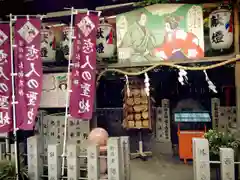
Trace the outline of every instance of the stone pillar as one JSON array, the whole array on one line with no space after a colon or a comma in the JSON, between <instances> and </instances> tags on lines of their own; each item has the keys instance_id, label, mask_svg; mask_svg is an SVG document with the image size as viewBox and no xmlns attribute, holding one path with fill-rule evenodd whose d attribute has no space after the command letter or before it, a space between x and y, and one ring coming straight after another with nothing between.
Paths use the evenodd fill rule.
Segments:
<instances>
[{"instance_id":1,"label":"stone pillar","mask_svg":"<svg viewBox=\"0 0 240 180\"><path fill-rule=\"evenodd\" d=\"M77 145L72 144L68 144L67 147L67 174L68 180L78 180L78 179L80 176L80 159L78 157L80 154L80 147Z\"/></svg>"},{"instance_id":2,"label":"stone pillar","mask_svg":"<svg viewBox=\"0 0 240 180\"><path fill-rule=\"evenodd\" d=\"M56 180L60 179L61 175L61 148L59 144L51 144L49 145L48 146L48 179L51 180Z\"/></svg>"},{"instance_id":3,"label":"stone pillar","mask_svg":"<svg viewBox=\"0 0 240 180\"><path fill-rule=\"evenodd\" d=\"M234 162L234 150L230 148L220 148L220 153L221 169L221 179L224 180L230 179L235 180Z\"/></svg>"},{"instance_id":4,"label":"stone pillar","mask_svg":"<svg viewBox=\"0 0 240 180\"><path fill-rule=\"evenodd\" d=\"M99 180L100 178L100 170L99 165L100 167L99 158L99 147L95 144L89 144L87 150L87 160L88 178L90 180Z\"/></svg>"},{"instance_id":5,"label":"stone pillar","mask_svg":"<svg viewBox=\"0 0 240 180\"><path fill-rule=\"evenodd\" d=\"M108 173L108 179L120 180L125 179L122 176L121 170L121 166L123 165L121 161L120 143L120 138L118 137L112 137L108 139L107 148L107 155Z\"/></svg>"},{"instance_id":6,"label":"stone pillar","mask_svg":"<svg viewBox=\"0 0 240 180\"><path fill-rule=\"evenodd\" d=\"M164 154L171 155L173 154L172 148L171 133L170 111L170 103L168 99L162 99L161 103L161 107L156 107L156 118L155 120L156 124L155 128L156 134L155 142L153 142L153 146L152 149L153 153L157 156L160 154Z\"/></svg>"},{"instance_id":7,"label":"stone pillar","mask_svg":"<svg viewBox=\"0 0 240 180\"><path fill-rule=\"evenodd\" d=\"M6 151L7 153L6 148L6 143L0 143L0 161L6 159ZM8 157L8 156L7 155L7 157Z\"/></svg>"},{"instance_id":8,"label":"stone pillar","mask_svg":"<svg viewBox=\"0 0 240 180\"><path fill-rule=\"evenodd\" d=\"M193 138L193 144L192 142L193 152L193 164L194 180L210 180L210 170L209 153L209 146L208 141L207 139L197 138Z\"/></svg>"},{"instance_id":9,"label":"stone pillar","mask_svg":"<svg viewBox=\"0 0 240 180\"><path fill-rule=\"evenodd\" d=\"M24 143L19 143L19 150L18 154L19 152L19 158L21 162L23 160L24 148ZM15 159L15 145L13 144L10 145L11 155L11 160L14 161Z\"/></svg>"},{"instance_id":10,"label":"stone pillar","mask_svg":"<svg viewBox=\"0 0 240 180\"><path fill-rule=\"evenodd\" d=\"M212 121L212 128L216 129L217 130L218 130L219 120L219 116L220 112L219 114L220 104L220 100L217 98L212 98L211 101Z\"/></svg>"},{"instance_id":11,"label":"stone pillar","mask_svg":"<svg viewBox=\"0 0 240 180\"><path fill-rule=\"evenodd\" d=\"M27 139L27 150L28 168L28 175L30 180L39 179L41 179L41 177L43 174L43 160L41 156L41 155L43 152L43 144L41 140L40 136L32 136Z\"/></svg>"},{"instance_id":12,"label":"stone pillar","mask_svg":"<svg viewBox=\"0 0 240 180\"><path fill-rule=\"evenodd\" d=\"M171 143L171 132L170 127L171 129L170 114L170 104L168 99L163 99L162 102L162 117L164 134L163 136L166 141L170 141Z\"/></svg>"},{"instance_id":13,"label":"stone pillar","mask_svg":"<svg viewBox=\"0 0 240 180\"><path fill-rule=\"evenodd\" d=\"M122 163L123 161L122 171L124 179L125 180L130 180L131 176L130 171L130 150L129 137L127 136L122 136L121 138L120 136L121 147Z\"/></svg>"}]
</instances>

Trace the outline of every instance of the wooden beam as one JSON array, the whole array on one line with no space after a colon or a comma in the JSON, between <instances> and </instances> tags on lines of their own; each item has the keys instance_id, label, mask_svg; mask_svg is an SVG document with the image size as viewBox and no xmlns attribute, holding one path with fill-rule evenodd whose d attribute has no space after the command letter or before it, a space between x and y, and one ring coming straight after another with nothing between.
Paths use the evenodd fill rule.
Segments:
<instances>
[{"instance_id":1,"label":"wooden beam","mask_svg":"<svg viewBox=\"0 0 240 180\"><path fill-rule=\"evenodd\" d=\"M219 7L221 3L204 3L203 6L203 8L207 9L210 8L214 8Z\"/></svg>"},{"instance_id":2,"label":"wooden beam","mask_svg":"<svg viewBox=\"0 0 240 180\"><path fill-rule=\"evenodd\" d=\"M65 11L61 11L48 13L46 14L46 18L53 18L57 17L70 16L71 15L71 11L69 10Z\"/></svg>"},{"instance_id":3,"label":"wooden beam","mask_svg":"<svg viewBox=\"0 0 240 180\"><path fill-rule=\"evenodd\" d=\"M128 6L133 6L137 3L131 2L133 3L128 3L113 5L104 6L96 7L96 10L99 11L103 11L118 8L122 8ZM205 9L211 8L215 8L221 5L219 4L221 3L205 3L204 5L203 3L203 8L207 8ZM112 19L109 21L113 21L114 23L115 18L116 20L116 15L110 14L113 16L105 17L105 19ZM117 14L119 13L114 13ZM112 20L113 18L114 20Z\"/></svg>"},{"instance_id":4,"label":"wooden beam","mask_svg":"<svg viewBox=\"0 0 240 180\"><path fill-rule=\"evenodd\" d=\"M112 9L125 7L128 6L133 6L137 4L133 2L130 3L126 3L113 5L103 6L96 7L96 10L101 11L108 10ZM203 8L215 8L219 6L221 4L219 3L204 3L203 6Z\"/></svg>"},{"instance_id":5,"label":"wooden beam","mask_svg":"<svg viewBox=\"0 0 240 180\"><path fill-rule=\"evenodd\" d=\"M128 6L134 6L136 3L133 2L131 3L118 4L114 5L102 6L96 7L96 10L99 11L107 10L111 9L120 8Z\"/></svg>"},{"instance_id":6,"label":"wooden beam","mask_svg":"<svg viewBox=\"0 0 240 180\"><path fill-rule=\"evenodd\" d=\"M65 10L67 11L62 11L47 13L45 17L46 18L54 18L59 17L70 16L71 14L71 10ZM89 10L87 9L74 9L75 11L80 12L86 12Z\"/></svg>"}]
</instances>

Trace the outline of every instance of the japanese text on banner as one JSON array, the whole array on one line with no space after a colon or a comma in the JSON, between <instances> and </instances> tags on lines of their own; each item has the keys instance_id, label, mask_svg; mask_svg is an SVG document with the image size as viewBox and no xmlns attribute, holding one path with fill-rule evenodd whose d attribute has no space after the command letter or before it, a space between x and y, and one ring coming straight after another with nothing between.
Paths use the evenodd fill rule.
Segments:
<instances>
[{"instance_id":1,"label":"japanese text on banner","mask_svg":"<svg viewBox=\"0 0 240 180\"><path fill-rule=\"evenodd\" d=\"M40 35L41 21L39 18L33 18L28 20L25 18L17 19L15 27L15 41L17 45L15 53L15 64L18 75L16 79L17 98L18 104L16 109L17 117L17 122L21 121L20 118L21 118L25 121L18 124L20 129L28 130L32 130L35 123L35 119L39 105L40 101L40 97L42 88L42 62L40 54L40 47L41 39Z\"/></svg>"},{"instance_id":2,"label":"japanese text on banner","mask_svg":"<svg viewBox=\"0 0 240 180\"><path fill-rule=\"evenodd\" d=\"M92 116L95 91L95 86L96 64L96 37L97 27L99 23L99 19L97 15L92 14L88 15L84 14L77 14L75 21L75 27L76 39L74 42L74 53L73 60L74 66L72 72L71 78L72 82L72 90L70 98L70 113L72 117L90 120Z\"/></svg>"},{"instance_id":3,"label":"japanese text on banner","mask_svg":"<svg viewBox=\"0 0 240 180\"><path fill-rule=\"evenodd\" d=\"M11 84L12 86L11 75L11 68L10 47L10 29L9 24L0 24L0 133L4 133L9 132L12 130L12 104L11 106L12 100L12 89Z\"/></svg>"}]
</instances>

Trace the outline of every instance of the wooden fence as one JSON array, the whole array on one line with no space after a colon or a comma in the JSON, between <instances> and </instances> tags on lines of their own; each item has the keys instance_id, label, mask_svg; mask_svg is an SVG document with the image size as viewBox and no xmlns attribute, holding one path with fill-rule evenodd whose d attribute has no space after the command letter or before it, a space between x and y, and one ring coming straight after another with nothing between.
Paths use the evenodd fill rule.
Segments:
<instances>
[{"instance_id":1,"label":"wooden fence","mask_svg":"<svg viewBox=\"0 0 240 180\"><path fill-rule=\"evenodd\" d=\"M193 153L193 164L194 180L209 180L211 179L210 174L210 164L220 164L221 179L224 180L235 180L235 164L239 164L239 162L234 162L234 150L230 148L220 148L220 161L210 161L209 150L209 144L207 139L194 138L193 141L192 145Z\"/></svg>"},{"instance_id":2,"label":"wooden fence","mask_svg":"<svg viewBox=\"0 0 240 180\"><path fill-rule=\"evenodd\" d=\"M107 179L112 180L130 180L130 155L129 138L128 136L118 137L111 137L108 139L106 156L100 155L99 148L96 144L88 144L86 149L86 153L80 152L80 146L75 144L67 144L66 166L67 164L65 176L61 177L62 146L59 144L49 144L48 147L47 160L47 164L43 164L43 160L44 156L43 151L43 141L41 136L33 136L27 139L27 161L29 180L38 180L42 179L55 180L63 179L74 180L82 179L89 180L100 180L100 158L105 158L107 161L107 173L108 171ZM82 170L86 171L86 176L81 175L80 172ZM47 174L44 172L47 168Z\"/></svg>"}]
</instances>

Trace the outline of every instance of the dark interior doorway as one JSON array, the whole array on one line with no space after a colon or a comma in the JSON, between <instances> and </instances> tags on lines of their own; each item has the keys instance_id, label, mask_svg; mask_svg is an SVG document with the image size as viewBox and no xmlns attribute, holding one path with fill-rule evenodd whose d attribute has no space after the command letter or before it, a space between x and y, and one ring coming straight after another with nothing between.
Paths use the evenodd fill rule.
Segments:
<instances>
[{"instance_id":1,"label":"dark interior doorway","mask_svg":"<svg viewBox=\"0 0 240 180\"><path fill-rule=\"evenodd\" d=\"M178 69L163 67L148 73L150 78L150 85L153 89L151 93L155 101L154 107L157 107L161 105L161 100L165 98L170 100L170 109L171 115L173 110L177 105L180 102L187 99L191 99L199 104L205 111L209 111L211 114L211 98L215 97L219 98L222 106L235 106L235 79L234 66L227 66L213 69L207 71L209 78L216 86L218 93L215 93L209 90L203 71L188 71L188 84L182 86L178 81ZM122 92L125 82L124 76L114 74L110 74L102 78L97 91L97 106L99 110L98 113L98 126L106 129L110 136L119 136L127 134L131 136L135 148L137 148L137 132L132 131L130 132L125 131L122 127L122 113L123 99ZM173 144L177 144L177 129L171 117L171 131ZM154 136L152 132L145 132L144 140L147 149L149 140ZM102 108L109 108L108 113L102 111ZM211 128L211 123L209 123L207 128ZM145 79L141 75L139 78ZM187 110L186 108L181 110Z\"/></svg>"}]
</instances>

